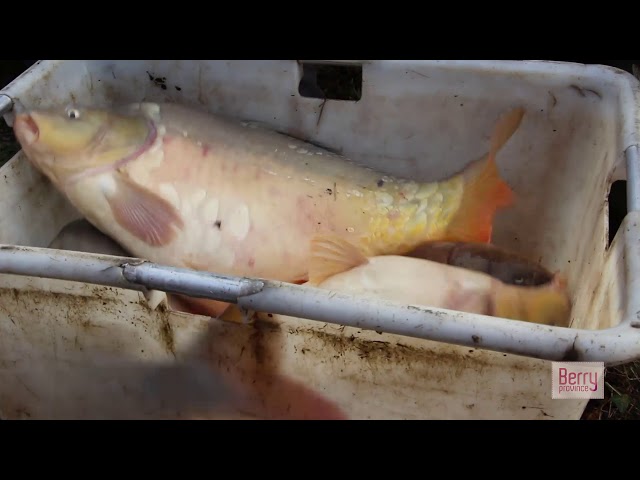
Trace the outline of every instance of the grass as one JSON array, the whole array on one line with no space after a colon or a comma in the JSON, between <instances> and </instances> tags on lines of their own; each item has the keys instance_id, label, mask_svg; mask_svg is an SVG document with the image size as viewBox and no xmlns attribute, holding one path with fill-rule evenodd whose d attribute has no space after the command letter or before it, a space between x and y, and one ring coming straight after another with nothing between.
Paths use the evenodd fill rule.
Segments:
<instances>
[{"instance_id":1,"label":"grass","mask_svg":"<svg viewBox=\"0 0 640 480\"><path fill-rule=\"evenodd\" d=\"M601 400L593 400L589 402L582 417L583 420L640 420L640 361L606 369L605 384L605 398ZM322 93L319 98L350 100L359 100L361 96L361 69L339 70L334 66L320 66L309 81L316 82L313 87L319 89ZM610 231L615 233L626 213L626 192L623 181L612 188L609 202L611 213ZM20 149L12 132L4 121L0 121L0 167ZM33 62L31 61L0 62L0 77L3 86L24 70L24 64L19 62ZM575 62L608 64L632 72L632 63L625 64L620 61L603 61L590 62L579 60L570 60Z\"/></svg>"},{"instance_id":2,"label":"grass","mask_svg":"<svg viewBox=\"0 0 640 480\"><path fill-rule=\"evenodd\" d=\"M605 378L605 398L602 400L591 400L584 411L582 418L584 420L640 420L640 361L616 367L606 369Z\"/></svg>"},{"instance_id":3,"label":"grass","mask_svg":"<svg viewBox=\"0 0 640 480\"><path fill-rule=\"evenodd\" d=\"M605 398L601 400L591 400L587 406L582 416L583 420L625 420L640 419L640 369L640 362L634 362L629 364L607 368L605 372ZM611 242L627 212L626 203L626 181L617 181L612 185L609 197L609 228L610 234L609 241Z\"/></svg>"}]
</instances>

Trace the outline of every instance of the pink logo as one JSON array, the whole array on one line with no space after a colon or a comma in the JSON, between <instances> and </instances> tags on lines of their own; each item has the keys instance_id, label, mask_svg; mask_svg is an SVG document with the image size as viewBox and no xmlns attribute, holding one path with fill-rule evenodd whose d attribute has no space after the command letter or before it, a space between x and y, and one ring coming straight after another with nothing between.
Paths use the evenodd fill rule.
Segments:
<instances>
[{"instance_id":1,"label":"pink logo","mask_svg":"<svg viewBox=\"0 0 640 480\"><path fill-rule=\"evenodd\" d=\"M552 362L552 399L604 399L604 374L605 368L603 362Z\"/></svg>"}]
</instances>

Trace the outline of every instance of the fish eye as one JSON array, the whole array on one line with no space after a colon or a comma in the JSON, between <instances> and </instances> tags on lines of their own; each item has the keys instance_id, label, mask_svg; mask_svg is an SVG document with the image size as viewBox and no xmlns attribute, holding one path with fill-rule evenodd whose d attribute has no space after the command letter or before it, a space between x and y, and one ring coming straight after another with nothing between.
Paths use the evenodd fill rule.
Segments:
<instances>
[{"instance_id":1,"label":"fish eye","mask_svg":"<svg viewBox=\"0 0 640 480\"><path fill-rule=\"evenodd\" d=\"M79 110L71 108L67 110L67 116L71 119L78 119L80 116L80 114Z\"/></svg>"}]
</instances>

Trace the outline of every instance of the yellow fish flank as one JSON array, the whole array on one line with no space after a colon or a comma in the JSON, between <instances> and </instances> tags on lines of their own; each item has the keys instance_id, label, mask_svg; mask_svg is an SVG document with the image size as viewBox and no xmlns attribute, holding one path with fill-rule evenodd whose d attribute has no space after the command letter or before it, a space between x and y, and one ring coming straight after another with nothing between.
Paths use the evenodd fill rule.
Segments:
<instances>
[{"instance_id":1,"label":"yellow fish flank","mask_svg":"<svg viewBox=\"0 0 640 480\"><path fill-rule=\"evenodd\" d=\"M334 153L257 124L226 118L178 105L142 103L109 110L74 108L32 111L16 115L14 131L26 155L90 222L133 254L159 263L239 276L252 276L299 283L307 281L310 243L319 234L333 234L346 239L367 255L402 254L428 240L473 241L490 242L494 212L512 202L512 191L500 177L495 162L496 154L518 128L525 111L519 108L506 113L494 128L489 153L457 174L440 182L422 183L395 178L359 165ZM227 305L216 302L196 301L209 313L219 314Z\"/></svg>"}]
</instances>

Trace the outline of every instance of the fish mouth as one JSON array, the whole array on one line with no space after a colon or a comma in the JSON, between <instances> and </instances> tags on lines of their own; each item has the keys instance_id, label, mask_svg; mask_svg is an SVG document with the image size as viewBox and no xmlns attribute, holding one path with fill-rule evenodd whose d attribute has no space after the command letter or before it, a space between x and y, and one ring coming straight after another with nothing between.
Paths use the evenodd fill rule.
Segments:
<instances>
[{"instance_id":1,"label":"fish mouth","mask_svg":"<svg viewBox=\"0 0 640 480\"><path fill-rule=\"evenodd\" d=\"M37 142L39 135L39 129L37 123L30 114L23 113L21 114L17 114L14 123L14 132L21 140L25 144L29 146Z\"/></svg>"}]
</instances>

